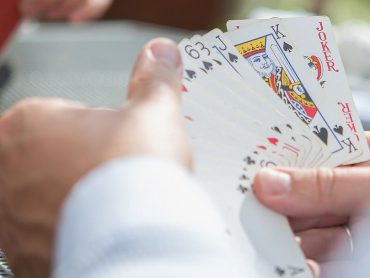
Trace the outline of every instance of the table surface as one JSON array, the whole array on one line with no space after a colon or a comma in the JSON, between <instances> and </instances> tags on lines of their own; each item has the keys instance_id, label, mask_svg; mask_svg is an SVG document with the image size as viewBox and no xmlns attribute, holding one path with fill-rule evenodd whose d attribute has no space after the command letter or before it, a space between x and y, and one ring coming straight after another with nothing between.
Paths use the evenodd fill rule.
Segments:
<instances>
[{"instance_id":1,"label":"table surface","mask_svg":"<svg viewBox=\"0 0 370 278\"><path fill-rule=\"evenodd\" d=\"M0 90L0 111L3 111L21 99L32 96L56 96L81 101L93 106L116 107L120 106L125 99L126 89L132 68L138 54L145 43L155 37L168 37L176 41L190 35L187 31L134 22L118 21L120 22L107 22L76 26L59 23L44 24L28 23L23 24L10 46L5 58L5 76L10 76Z\"/></svg>"}]
</instances>

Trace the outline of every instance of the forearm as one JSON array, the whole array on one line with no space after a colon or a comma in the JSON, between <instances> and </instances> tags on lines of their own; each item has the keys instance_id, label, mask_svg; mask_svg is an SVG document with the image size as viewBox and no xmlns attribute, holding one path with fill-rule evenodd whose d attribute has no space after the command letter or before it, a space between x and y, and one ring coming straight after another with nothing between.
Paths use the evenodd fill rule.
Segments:
<instances>
[{"instance_id":1,"label":"forearm","mask_svg":"<svg viewBox=\"0 0 370 278\"><path fill-rule=\"evenodd\" d=\"M235 9L240 0L215 0L197 1L179 0L175 1L169 0L156 1L140 0L134 1L115 1L105 16L105 19L130 19L158 24L195 30L212 28L218 23L227 18Z\"/></svg>"}]
</instances>

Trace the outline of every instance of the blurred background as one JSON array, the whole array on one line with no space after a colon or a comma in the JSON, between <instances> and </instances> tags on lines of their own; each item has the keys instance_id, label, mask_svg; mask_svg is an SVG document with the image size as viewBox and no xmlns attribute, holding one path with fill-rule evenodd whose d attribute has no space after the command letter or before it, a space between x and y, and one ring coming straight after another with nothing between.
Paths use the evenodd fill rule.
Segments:
<instances>
[{"instance_id":1,"label":"blurred background","mask_svg":"<svg viewBox=\"0 0 370 278\"><path fill-rule=\"evenodd\" d=\"M370 21L370 1L366 0L291 0L250 0L248 1L241 1L241 15L247 15L253 10L260 7L269 7L273 9L276 9L292 11L306 11L318 14L324 14L330 16L333 22L340 23L349 20L361 20Z\"/></svg>"},{"instance_id":2,"label":"blurred background","mask_svg":"<svg viewBox=\"0 0 370 278\"><path fill-rule=\"evenodd\" d=\"M50 20L43 18L22 25L6 56L6 67L0 68L0 111L4 110L22 98L32 95L44 96L55 95L80 100L96 106L119 106L125 98L123 93L129 79L131 69L142 46L150 39L159 36L166 36L178 41L194 33L218 27L224 30L227 19L263 18L277 16L328 15L334 24L338 43L347 72L349 82L366 129L370 129L370 65L370 0L364 0L201 0L159 0L155 1L143 0L115 0L100 18L87 24L71 24L62 19Z\"/></svg>"}]
</instances>

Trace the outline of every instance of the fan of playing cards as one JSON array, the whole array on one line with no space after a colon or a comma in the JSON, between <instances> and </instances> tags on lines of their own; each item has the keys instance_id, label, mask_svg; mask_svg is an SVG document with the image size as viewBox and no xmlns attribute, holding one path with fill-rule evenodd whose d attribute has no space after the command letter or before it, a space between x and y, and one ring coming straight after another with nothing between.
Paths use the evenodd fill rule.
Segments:
<instances>
[{"instance_id":1,"label":"fan of playing cards","mask_svg":"<svg viewBox=\"0 0 370 278\"><path fill-rule=\"evenodd\" d=\"M299 18L275 18L263 20L228 21L228 34L216 29L202 36L198 35L183 40L179 45L184 64L183 92L183 111L187 120L187 128L192 138L195 151L196 173L208 183L209 191L214 194L225 215L230 233L236 237L245 237L256 251L258 259L271 268L268 277L312 277L286 219L262 206L254 197L251 189L254 176L259 169L265 167L332 167L357 163L369 160L369 150L362 126L352 98L330 20L326 17L303 17Z\"/></svg>"}]
</instances>

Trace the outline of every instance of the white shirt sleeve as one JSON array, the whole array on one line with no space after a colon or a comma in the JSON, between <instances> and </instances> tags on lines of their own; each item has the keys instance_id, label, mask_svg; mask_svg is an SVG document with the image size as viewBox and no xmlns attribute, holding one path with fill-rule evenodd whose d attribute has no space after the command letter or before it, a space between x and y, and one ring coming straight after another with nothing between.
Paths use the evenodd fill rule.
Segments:
<instances>
[{"instance_id":1,"label":"white shirt sleeve","mask_svg":"<svg viewBox=\"0 0 370 278\"><path fill-rule=\"evenodd\" d=\"M75 187L65 204L61 217L56 243L55 253L54 278L75 277L123 277L127 278L146 277L252 277L240 261L240 257L232 247L231 241L224 225L207 196L183 168L172 162L146 157L135 157L115 160L99 167L82 179Z\"/></svg>"}]
</instances>

